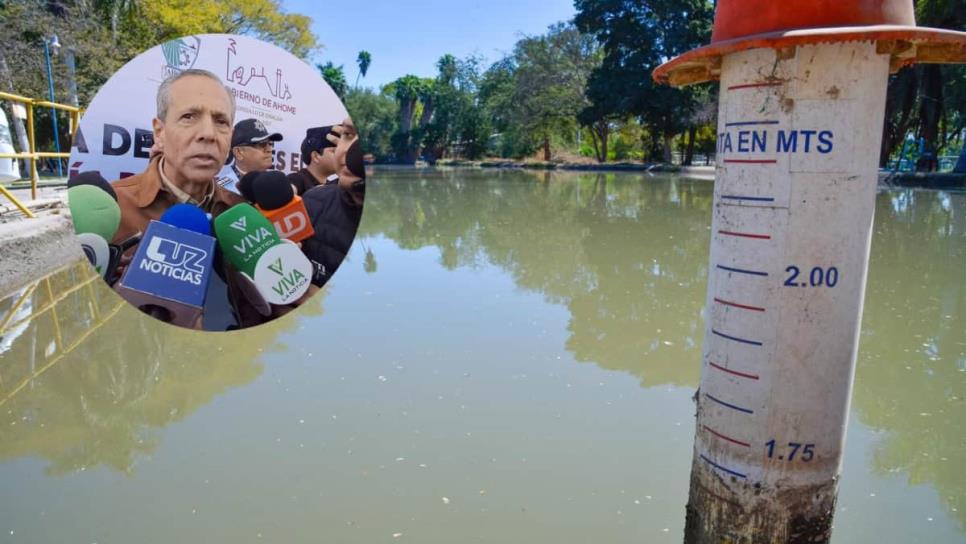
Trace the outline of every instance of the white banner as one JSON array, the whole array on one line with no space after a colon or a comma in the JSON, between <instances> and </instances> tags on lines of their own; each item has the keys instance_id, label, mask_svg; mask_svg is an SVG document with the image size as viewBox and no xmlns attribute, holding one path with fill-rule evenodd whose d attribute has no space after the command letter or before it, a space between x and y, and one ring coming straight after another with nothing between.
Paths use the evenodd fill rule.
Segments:
<instances>
[{"instance_id":1,"label":"white banner","mask_svg":"<svg viewBox=\"0 0 966 544\"><path fill-rule=\"evenodd\" d=\"M235 95L236 105L235 123L250 118L260 119L270 133L277 132L283 134L283 140L275 144L274 168L287 173L301 169L300 145L308 128L338 124L348 116L344 106L316 69L283 49L250 37L218 34L183 37L161 44L137 56L111 77L97 93L80 121L80 128L73 142L70 159L70 175L95 170L110 181L142 172L147 166L153 139L151 120L156 116L156 94L159 84L171 74L191 68L207 70L219 76Z\"/></svg>"}]
</instances>

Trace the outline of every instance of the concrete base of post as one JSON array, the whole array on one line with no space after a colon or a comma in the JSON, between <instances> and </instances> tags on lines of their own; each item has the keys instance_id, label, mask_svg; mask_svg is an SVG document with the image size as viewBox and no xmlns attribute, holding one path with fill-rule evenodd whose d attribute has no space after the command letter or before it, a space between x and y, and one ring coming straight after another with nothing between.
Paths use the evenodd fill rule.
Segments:
<instances>
[{"instance_id":1,"label":"concrete base of post","mask_svg":"<svg viewBox=\"0 0 966 544\"><path fill-rule=\"evenodd\" d=\"M686 508L685 544L747 544L781 542L792 544L822 544L830 541L838 484L837 480L814 486L795 487L784 490L779 487L766 494L750 485L733 478L726 478L711 470L699 460L693 464L690 484L689 501ZM752 505L743 505L733 498L739 487L744 497L750 492L757 496Z\"/></svg>"}]
</instances>

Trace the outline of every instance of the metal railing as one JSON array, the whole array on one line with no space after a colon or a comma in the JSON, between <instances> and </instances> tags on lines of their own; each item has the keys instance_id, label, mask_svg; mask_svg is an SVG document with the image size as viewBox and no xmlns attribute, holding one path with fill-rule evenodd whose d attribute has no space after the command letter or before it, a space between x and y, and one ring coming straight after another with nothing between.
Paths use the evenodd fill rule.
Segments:
<instances>
[{"instance_id":1,"label":"metal railing","mask_svg":"<svg viewBox=\"0 0 966 544\"><path fill-rule=\"evenodd\" d=\"M24 159L30 161L31 199L36 199L37 187L39 180L37 161L45 158L68 159L71 153L59 152L40 152L36 151L34 123L34 106L69 112L69 125L68 130L69 138L72 140L79 125L80 108L68 105L34 99L0 91L0 99L22 104L25 106L26 112L27 130L29 150L18 153L0 153L0 159ZM0 184L0 193L8 199L28 217L34 217L33 213L8 190Z\"/></svg>"}]
</instances>

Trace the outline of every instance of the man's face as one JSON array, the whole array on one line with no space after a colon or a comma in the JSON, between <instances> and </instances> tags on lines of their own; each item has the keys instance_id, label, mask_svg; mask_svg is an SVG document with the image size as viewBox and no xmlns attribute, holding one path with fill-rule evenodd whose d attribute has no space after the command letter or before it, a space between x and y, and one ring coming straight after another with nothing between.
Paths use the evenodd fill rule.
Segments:
<instances>
[{"instance_id":1,"label":"man's face","mask_svg":"<svg viewBox=\"0 0 966 544\"><path fill-rule=\"evenodd\" d=\"M272 164L272 153L274 146L272 141L266 141L256 144L237 146L233 149L237 168L243 172L260 171L271 169Z\"/></svg>"},{"instance_id":2,"label":"man's face","mask_svg":"<svg viewBox=\"0 0 966 544\"><path fill-rule=\"evenodd\" d=\"M323 173L325 177L338 172L338 166L335 154L335 147L326 147L320 152L314 152L312 156L318 156L317 161L320 169Z\"/></svg>"},{"instance_id":3,"label":"man's face","mask_svg":"<svg viewBox=\"0 0 966 544\"><path fill-rule=\"evenodd\" d=\"M166 172L174 184L203 183L212 180L224 164L228 154L232 132L232 119L231 102L224 87L214 80L201 76L188 76L177 81L169 88L169 101L166 119L153 119L154 138L163 151Z\"/></svg>"}]
</instances>

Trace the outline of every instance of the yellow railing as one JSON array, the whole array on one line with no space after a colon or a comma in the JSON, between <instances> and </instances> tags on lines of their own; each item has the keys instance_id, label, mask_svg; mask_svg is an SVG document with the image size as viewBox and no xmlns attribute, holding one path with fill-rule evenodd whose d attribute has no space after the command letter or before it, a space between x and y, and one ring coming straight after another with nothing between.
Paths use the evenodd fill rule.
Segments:
<instances>
[{"instance_id":1,"label":"yellow railing","mask_svg":"<svg viewBox=\"0 0 966 544\"><path fill-rule=\"evenodd\" d=\"M19 327L32 321L48 312L52 315L54 349L51 358L42 367L32 370L31 374L7 389L4 380L0 379L0 406L4 405L28 385L73 351L93 333L115 316L126 303L120 299L115 300L108 308L100 308L93 283L101 278L92 272L87 261L83 260L64 269L83 267L84 271L88 276L69 288L56 292L51 282L51 274L33 283L20 291L13 303L0 322L0 337ZM81 290L85 291L87 306L93 319L92 325L71 342L67 344L63 336L60 317L57 311L57 305ZM18 318L17 311L40 290L45 290L47 302L38 308L32 308L29 315Z\"/></svg>"},{"instance_id":2,"label":"yellow railing","mask_svg":"<svg viewBox=\"0 0 966 544\"><path fill-rule=\"evenodd\" d=\"M69 112L69 135L71 142L79 125L80 109L76 107L42 100L33 99L0 91L0 99L24 104L26 109L29 151L17 153L0 153L0 159L25 159L30 161L31 168L31 198L36 200L37 185L39 181L37 161L44 158L69 158L70 153L62 152L36 152L34 118L34 107L50 108ZM28 217L35 217L27 208L8 190L0 184L0 193L6 197Z\"/></svg>"}]
</instances>

